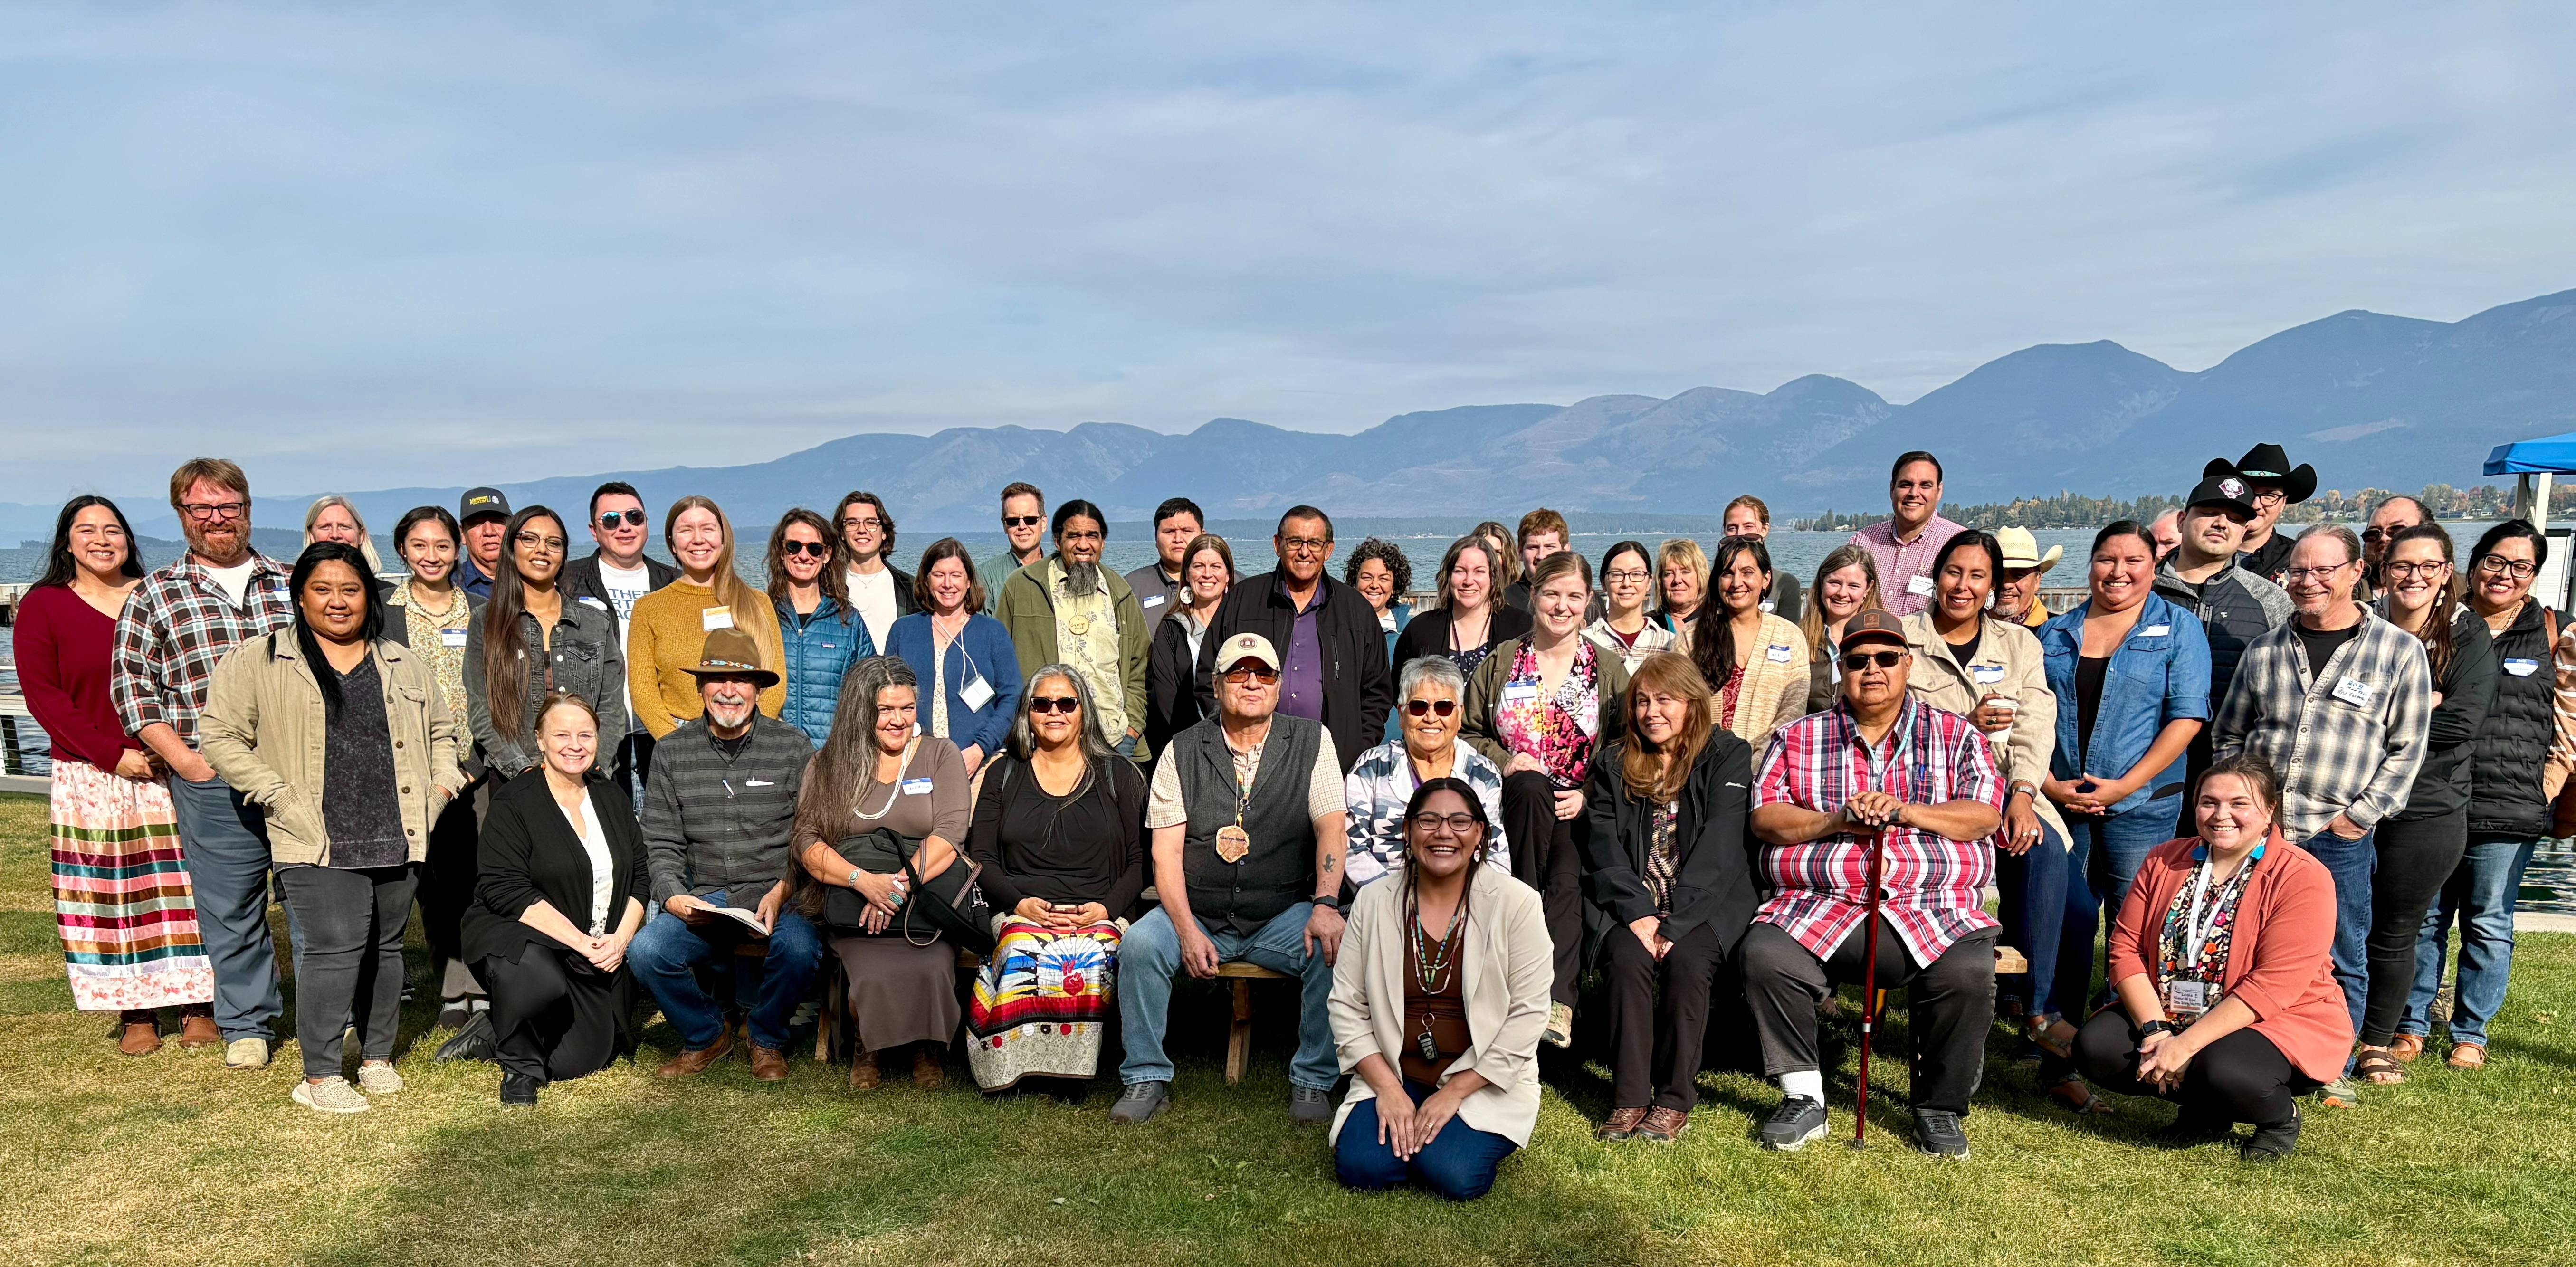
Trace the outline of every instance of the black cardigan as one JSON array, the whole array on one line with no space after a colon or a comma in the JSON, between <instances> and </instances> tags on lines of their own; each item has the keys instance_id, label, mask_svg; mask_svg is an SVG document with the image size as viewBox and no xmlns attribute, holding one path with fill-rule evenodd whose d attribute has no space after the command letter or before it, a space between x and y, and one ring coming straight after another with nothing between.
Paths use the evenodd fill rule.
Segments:
<instances>
[{"instance_id":1,"label":"black cardigan","mask_svg":"<svg viewBox=\"0 0 2576 1267\"><path fill-rule=\"evenodd\" d=\"M561 947L555 939L519 921L520 914L543 899L578 927L584 925L590 906L593 878L587 853L572 822L554 800L548 781L541 771L500 784L493 792L480 838L479 871L473 899L461 919L462 957L469 963L494 955L516 962L527 945ZM616 873L610 890L609 927L617 927L629 897L650 905L651 881L639 826L626 793L614 783L594 778L588 785Z\"/></svg>"},{"instance_id":2,"label":"black cardigan","mask_svg":"<svg viewBox=\"0 0 2576 1267\"><path fill-rule=\"evenodd\" d=\"M2424 757L2405 803L2389 817L2393 821L2422 821L2460 811L2469 803L2475 740L2493 706L2500 669L2495 644L2482 616L2463 608L2453 622L2455 650L2447 670L2434 684L2443 702L2433 710L2425 743Z\"/></svg>"},{"instance_id":3,"label":"black cardigan","mask_svg":"<svg viewBox=\"0 0 2576 1267\"><path fill-rule=\"evenodd\" d=\"M1383 741L1386 716L1394 704L1394 686L1383 630L1373 609L1357 591L1327 575L1319 577L1321 607L1315 618L1324 700L1322 723L1332 737L1341 771L1346 775L1361 753ZM1193 687L1202 717L1217 712L1213 673L1223 640L1247 632L1264 635L1283 659L1289 655L1289 635L1298 616L1282 590L1282 574L1276 571L1243 578L1220 603L1201 646Z\"/></svg>"},{"instance_id":4,"label":"black cardigan","mask_svg":"<svg viewBox=\"0 0 2576 1267\"><path fill-rule=\"evenodd\" d=\"M1450 613L1443 607L1432 607L1416 613L1399 634L1391 659L1390 674L1400 675L1403 666L1416 658L1432 654L1448 655L1451 629ZM1514 607L1496 606L1489 620L1487 636L1482 646L1488 650L1512 639L1528 634L1535 624L1530 612Z\"/></svg>"},{"instance_id":5,"label":"black cardigan","mask_svg":"<svg viewBox=\"0 0 2576 1267\"><path fill-rule=\"evenodd\" d=\"M1680 801L1671 913L1662 920L1662 936L1675 941L1704 924L1712 928L1730 953L1750 923L1757 905L1749 817L1752 756L1749 744L1729 732L1714 730L1684 786ZM1626 741L1605 744L1593 761L1585 790L1589 830L1578 834L1585 869L1588 900L1612 922L1621 926L1656 915L1656 902L1644 878L1653 807L1626 794L1620 765Z\"/></svg>"},{"instance_id":6,"label":"black cardigan","mask_svg":"<svg viewBox=\"0 0 2576 1267\"><path fill-rule=\"evenodd\" d=\"M1160 754L1171 737L1192 726L1203 716L1195 687L1196 661L1190 651L1185 621L1168 615L1156 621L1148 655L1147 691L1148 713L1142 732L1147 752Z\"/></svg>"}]
</instances>

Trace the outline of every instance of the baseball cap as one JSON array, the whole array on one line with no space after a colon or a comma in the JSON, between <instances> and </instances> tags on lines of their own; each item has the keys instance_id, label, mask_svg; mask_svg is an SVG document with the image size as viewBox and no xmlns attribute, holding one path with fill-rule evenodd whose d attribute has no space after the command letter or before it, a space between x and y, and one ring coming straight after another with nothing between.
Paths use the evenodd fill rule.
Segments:
<instances>
[{"instance_id":1,"label":"baseball cap","mask_svg":"<svg viewBox=\"0 0 2576 1267\"><path fill-rule=\"evenodd\" d=\"M1229 670L1246 659L1252 659L1275 671L1281 669L1282 663L1271 642L1264 636L1252 633L1241 633L1228 638L1219 648L1215 661L1216 668L1221 672Z\"/></svg>"},{"instance_id":2,"label":"baseball cap","mask_svg":"<svg viewBox=\"0 0 2576 1267\"><path fill-rule=\"evenodd\" d=\"M2247 519L2254 518L2257 512L2249 500L2249 485L2239 474L2231 471L2204 478L2192 491L2187 502L2187 507L2197 507L2203 505L2219 505L2238 512Z\"/></svg>"},{"instance_id":3,"label":"baseball cap","mask_svg":"<svg viewBox=\"0 0 2576 1267\"><path fill-rule=\"evenodd\" d=\"M507 519L513 512L505 497L498 489L486 486L470 490L462 496L458 505L457 517L459 525L468 524L481 517L496 516Z\"/></svg>"},{"instance_id":4,"label":"baseball cap","mask_svg":"<svg viewBox=\"0 0 2576 1267\"><path fill-rule=\"evenodd\" d=\"M1883 609L1871 608L1853 614L1837 644L1839 649L1847 650L1858 642L1869 640L1892 641L1902 646L1909 643L1903 624L1897 618Z\"/></svg>"}]
</instances>

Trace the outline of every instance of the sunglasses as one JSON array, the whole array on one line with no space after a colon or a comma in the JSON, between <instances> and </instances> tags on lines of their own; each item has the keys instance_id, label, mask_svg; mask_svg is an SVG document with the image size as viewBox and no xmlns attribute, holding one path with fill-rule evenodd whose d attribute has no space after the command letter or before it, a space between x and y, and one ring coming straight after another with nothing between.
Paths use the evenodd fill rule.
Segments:
<instances>
[{"instance_id":1,"label":"sunglasses","mask_svg":"<svg viewBox=\"0 0 2576 1267\"><path fill-rule=\"evenodd\" d=\"M1431 700L1414 699L1406 702L1405 709L1410 716L1419 717L1435 713L1444 719L1451 716L1456 712L1458 705L1453 699Z\"/></svg>"},{"instance_id":2,"label":"sunglasses","mask_svg":"<svg viewBox=\"0 0 2576 1267\"><path fill-rule=\"evenodd\" d=\"M643 527L646 521L645 512L639 508L618 512L607 512L600 515L597 521L599 527L609 530L615 530L621 523L629 527Z\"/></svg>"},{"instance_id":3,"label":"sunglasses","mask_svg":"<svg viewBox=\"0 0 2576 1267\"><path fill-rule=\"evenodd\" d=\"M1882 669L1892 669L1902 662L1906 652L1892 650L1883 650L1874 652L1857 652L1844 655L1840 661L1845 672L1856 673L1872 665Z\"/></svg>"},{"instance_id":4,"label":"sunglasses","mask_svg":"<svg viewBox=\"0 0 2576 1267\"><path fill-rule=\"evenodd\" d=\"M1256 681L1265 685L1275 683L1280 675L1278 670L1266 667L1246 666L1228 669L1223 676L1226 682L1239 685Z\"/></svg>"},{"instance_id":5,"label":"sunglasses","mask_svg":"<svg viewBox=\"0 0 2576 1267\"><path fill-rule=\"evenodd\" d=\"M1042 697L1032 696L1029 700L1029 709L1032 714L1056 713L1069 715L1078 712L1080 705L1077 696L1068 695L1057 697Z\"/></svg>"},{"instance_id":6,"label":"sunglasses","mask_svg":"<svg viewBox=\"0 0 2576 1267\"><path fill-rule=\"evenodd\" d=\"M794 557L800 554L806 554L816 558L826 558L832 553L833 547L821 542L791 541L783 542L780 548L783 557Z\"/></svg>"},{"instance_id":7,"label":"sunglasses","mask_svg":"<svg viewBox=\"0 0 2576 1267\"><path fill-rule=\"evenodd\" d=\"M1042 525L1045 521L1044 516L1004 516L1002 521L1007 528L1022 528Z\"/></svg>"}]
</instances>

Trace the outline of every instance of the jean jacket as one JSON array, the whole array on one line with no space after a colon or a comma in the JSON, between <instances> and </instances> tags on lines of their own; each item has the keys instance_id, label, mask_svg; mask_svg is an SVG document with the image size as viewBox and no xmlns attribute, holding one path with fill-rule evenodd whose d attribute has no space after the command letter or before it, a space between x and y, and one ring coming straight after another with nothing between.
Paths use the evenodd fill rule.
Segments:
<instances>
[{"instance_id":1,"label":"jean jacket","mask_svg":"<svg viewBox=\"0 0 2576 1267\"><path fill-rule=\"evenodd\" d=\"M2078 750L2079 714L2076 679L2090 600L2050 619L2037 631L2044 655L2047 686L2058 698L2052 775L2070 781L2088 772L2100 778L2121 778L2144 757L2165 725L2179 719L2209 721L2211 654L2202 623L2191 612L2159 595L2148 596L2129 636L2109 660L2088 750ZM2183 783L2185 762L2179 757L2146 786L2110 807L2113 814L2128 813Z\"/></svg>"}]
</instances>

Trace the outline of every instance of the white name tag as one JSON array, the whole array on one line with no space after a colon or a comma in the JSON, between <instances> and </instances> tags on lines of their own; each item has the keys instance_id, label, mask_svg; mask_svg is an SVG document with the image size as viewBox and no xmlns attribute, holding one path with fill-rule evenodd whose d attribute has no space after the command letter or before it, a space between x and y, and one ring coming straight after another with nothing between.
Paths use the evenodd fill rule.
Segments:
<instances>
[{"instance_id":1,"label":"white name tag","mask_svg":"<svg viewBox=\"0 0 2576 1267\"><path fill-rule=\"evenodd\" d=\"M1760 610L1767 614L1775 613L1776 609L1776 600L1765 598L1759 604Z\"/></svg>"},{"instance_id":2,"label":"white name tag","mask_svg":"<svg viewBox=\"0 0 2576 1267\"><path fill-rule=\"evenodd\" d=\"M995 698L995 691L983 678L970 672L959 692L959 699L969 711L981 711Z\"/></svg>"},{"instance_id":3,"label":"white name tag","mask_svg":"<svg viewBox=\"0 0 2576 1267\"><path fill-rule=\"evenodd\" d=\"M1791 662L1793 653L1791 647L1785 644L1772 644L1768 647L1766 655L1770 662L1785 664Z\"/></svg>"},{"instance_id":4,"label":"white name tag","mask_svg":"<svg viewBox=\"0 0 2576 1267\"><path fill-rule=\"evenodd\" d=\"M900 781L899 786L900 793L907 796L931 794L934 782L928 778L908 778Z\"/></svg>"},{"instance_id":5,"label":"white name tag","mask_svg":"<svg viewBox=\"0 0 2576 1267\"><path fill-rule=\"evenodd\" d=\"M445 629L440 632L442 646L446 648L465 648L468 644L468 631L463 629Z\"/></svg>"},{"instance_id":6,"label":"white name tag","mask_svg":"<svg viewBox=\"0 0 2576 1267\"><path fill-rule=\"evenodd\" d=\"M1522 704L1536 701L1539 693L1537 685L1533 683L1507 684L1501 694L1500 703L1504 705Z\"/></svg>"},{"instance_id":7,"label":"white name tag","mask_svg":"<svg viewBox=\"0 0 2576 1267\"><path fill-rule=\"evenodd\" d=\"M1913 596L1929 598L1935 594L1935 586L1931 576L1918 574L1910 579L1907 584L1907 593Z\"/></svg>"},{"instance_id":8,"label":"white name tag","mask_svg":"<svg viewBox=\"0 0 2576 1267\"><path fill-rule=\"evenodd\" d=\"M702 609L702 630L708 632L735 627L729 607L720 606Z\"/></svg>"},{"instance_id":9,"label":"white name tag","mask_svg":"<svg viewBox=\"0 0 2576 1267\"><path fill-rule=\"evenodd\" d=\"M611 610L607 603L596 597L585 595L577 598L577 602L602 611L607 611Z\"/></svg>"},{"instance_id":10,"label":"white name tag","mask_svg":"<svg viewBox=\"0 0 2576 1267\"><path fill-rule=\"evenodd\" d=\"M2518 677L2527 677L2532 675L2539 669L2539 661L2535 659L2521 658L2508 658L2503 661L2503 669L2510 675Z\"/></svg>"},{"instance_id":11,"label":"white name tag","mask_svg":"<svg viewBox=\"0 0 2576 1267\"><path fill-rule=\"evenodd\" d=\"M2369 707L2375 697L2376 687L2355 677L2346 676L2339 679L2332 692L2335 698L2358 707Z\"/></svg>"},{"instance_id":12,"label":"white name tag","mask_svg":"<svg viewBox=\"0 0 2576 1267\"><path fill-rule=\"evenodd\" d=\"M1140 600L1140 607L1148 609L1163 605L1166 601L1167 595L1153 594Z\"/></svg>"},{"instance_id":13,"label":"white name tag","mask_svg":"<svg viewBox=\"0 0 2576 1267\"><path fill-rule=\"evenodd\" d=\"M1992 685L1998 683L2003 679L2005 671L2002 665L1970 665L1969 672L1974 681L1981 685Z\"/></svg>"},{"instance_id":14,"label":"white name tag","mask_svg":"<svg viewBox=\"0 0 2576 1267\"><path fill-rule=\"evenodd\" d=\"M2152 637L2169 636L2172 627L2167 623L2148 627L2140 631L2141 636Z\"/></svg>"}]
</instances>

